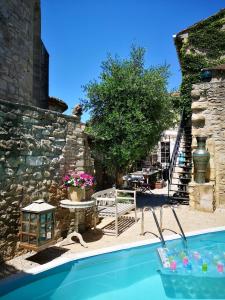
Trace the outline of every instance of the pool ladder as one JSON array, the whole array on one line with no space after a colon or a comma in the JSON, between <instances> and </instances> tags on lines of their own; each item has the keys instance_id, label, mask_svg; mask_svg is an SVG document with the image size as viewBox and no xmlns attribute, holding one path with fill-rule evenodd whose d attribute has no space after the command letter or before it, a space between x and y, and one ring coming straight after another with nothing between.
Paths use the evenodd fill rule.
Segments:
<instances>
[{"instance_id":1,"label":"pool ladder","mask_svg":"<svg viewBox=\"0 0 225 300\"><path fill-rule=\"evenodd\" d=\"M186 248L187 246L187 240L182 227L179 220L177 215L175 211L175 209L173 205L164 205L160 207L160 222L159 222L155 212L155 208L151 207L152 206L144 207L142 210L142 214L141 231L141 235L144 235L144 212L149 209L152 214L156 225L158 230L159 236L153 233L154 235L160 239L163 247L167 247L166 246L165 240L163 236L163 231L168 230L174 233L178 234L178 233L173 230L167 228L163 228L162 226L163 216L163 209L167 207L170 207L173 213L175 219L179 228L181 233L179 235L181 236L185 245Z\"/></svg>"}]
</instances>

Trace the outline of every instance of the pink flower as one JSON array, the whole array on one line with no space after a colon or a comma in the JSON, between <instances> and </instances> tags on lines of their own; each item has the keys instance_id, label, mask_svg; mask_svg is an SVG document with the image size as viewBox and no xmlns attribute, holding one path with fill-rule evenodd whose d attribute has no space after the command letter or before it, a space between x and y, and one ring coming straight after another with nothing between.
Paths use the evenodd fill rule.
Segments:
<instances>
[{"instance_id":1,"label":"pink flower","mask_svg":"<svg viewBox=\"0 0 225 300\"><path fill-rule=\"evenodd\" d=\"M63 178L63 182L65 187L73 187L71 186L77 187L82 189L86 188L90 188L93 187L94 183L94 178L92 175L82 172L71 172Z\"/></svg>"}]
</instances>

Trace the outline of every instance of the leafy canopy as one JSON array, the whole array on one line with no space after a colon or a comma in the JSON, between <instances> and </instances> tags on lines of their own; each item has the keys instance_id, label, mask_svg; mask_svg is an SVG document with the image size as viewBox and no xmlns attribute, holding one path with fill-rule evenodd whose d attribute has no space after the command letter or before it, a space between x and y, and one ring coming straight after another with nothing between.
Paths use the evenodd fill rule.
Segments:
<instances>
[{"instance_id":1,"label":"leafy canopy","mask_svg":"<svg viewBox=\"0 0 225 300\"><path fill-rule=\"evenodd\" d=\"M152 67L148 69L144 68L144 57L145 51L142 47L131 47L130 59L122 60L117 57L113 58L110 56L102 64L102 69L99 80L91 82L84 86L87 97L83 102L84 108L90 110L91 117L87 129L88 133L93 137L94 143L94 151L98 158L102 157L102 162L107 168L116 172L123 170L131 165L136 161L146 156L160 138L160 134L171 125L173 118L171 97L168 93L166 88L168 76L168 66Z\"/></svg>"}]
</instances>

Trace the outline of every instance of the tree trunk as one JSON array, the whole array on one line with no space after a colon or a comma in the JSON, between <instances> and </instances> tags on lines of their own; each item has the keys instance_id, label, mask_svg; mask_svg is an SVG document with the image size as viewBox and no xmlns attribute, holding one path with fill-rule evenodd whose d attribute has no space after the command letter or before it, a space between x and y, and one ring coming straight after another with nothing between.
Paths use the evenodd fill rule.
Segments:
<instances>
[{"instance_id":1,"label":"tree trunk","mask_svg":"<svg viewBox=\"0 0 225 300\"><path fill-rule=\"evenodd\" d=\"M123 178L122 178L124 174L121 170L120 170L116 172L116 185L117 187L121 187L123 184Z\"/></svg>"}]
</instances>

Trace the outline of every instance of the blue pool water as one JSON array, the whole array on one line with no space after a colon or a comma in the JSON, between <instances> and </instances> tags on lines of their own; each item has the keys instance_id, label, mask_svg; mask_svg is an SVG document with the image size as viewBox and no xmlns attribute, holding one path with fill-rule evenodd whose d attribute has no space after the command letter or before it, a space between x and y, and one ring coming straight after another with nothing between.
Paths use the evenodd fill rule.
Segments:
<instances>
[{"instance_id":1,"label":"blue pool water","mask_svg":"<svg viewBox=\"0 0 225 300\"><path fill-rule=\"evenodd\" d=\"M225 266L225 231L220 231L201 235L193 236L188 238L188 247L186 255L192 265L187 268L182 263L184 249L182 241L179 239L167 242L170 258L177 261L175 270L165 269L163 268L156 249L161 246L159 243L127 249L91 257L70 262L39 274L27 276L12 283L10 287L11 291L7 291L9 286L0 286L0 300L31 299L45 300L44 299L60 300L85 299L96 300L127 300L140 300L151 299L155 300L174 299L225 299L225 268L218 272L218 263ZM202 268L202 263L207 264L207 268Z\"/></svg>"}]
</instances>

